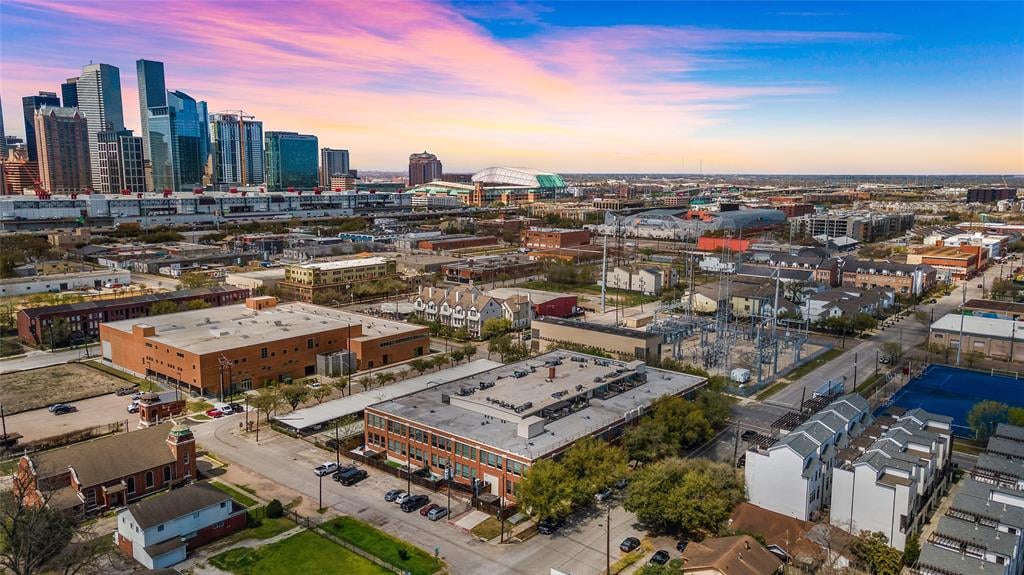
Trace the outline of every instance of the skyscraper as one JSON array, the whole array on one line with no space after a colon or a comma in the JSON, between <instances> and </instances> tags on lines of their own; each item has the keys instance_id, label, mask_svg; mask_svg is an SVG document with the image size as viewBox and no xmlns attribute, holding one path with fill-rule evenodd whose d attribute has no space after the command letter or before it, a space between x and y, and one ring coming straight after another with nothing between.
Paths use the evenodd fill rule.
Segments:
<instances>
[{"instance_id":1,"label":"skyscraper","mask_svg":"<svg viewBox=\"0 0 1024 575\"><path fill-rule=\"evenodd\" d=\"M421 184L428 183L441 178L442 174L442 164L435 155L425 152L421 153L415 153L410 155L409 160L409 185L413 186Z\"/></svg>"},{"instance_id":2,"label":"skyscraper","mask_svg":"<svg viewBox=\"0 0 1024 575\"><path fill-rule=\"evenodd\" d=\"M166 92L166 105L148 108L147 113L147 123L149 132L151 176L154 190L186 190L202 185L204 165L202 157L207 146L203 140L205 136L200 110L205 111L205 102L198 103L188 95L180 91Z\"/></svg>"},{"instance_id":3,"label":"skyscraper","mask_svg":"<svg viewBox=\"0 0 1024 575\"><path fill-rule=\"evenodd\" d=\"M290 187L301 189L310 189L318 184L317 158L318 140L316 136L299 134L294 132L268 131L265 135L265 168L267 189L274 190L286 189Z\"/></svg>"},{"instance_id":4,"label":"skyscraper","mask_svg":"<svg viewBox=\"0 0 1024 575\"><path fill-rule=\"evenodd\" d=\"M199 158L201 163L201 184L207 185L212 183L212 168L210 138L210 122L208 110L208 106L206 101L197 101L197 113L200 124Z\"/></svg>"},{"instance_id":5,"label":"skyscraper","mask_svg":"<svg viewBox=\"0 0 1024 575\"><path fill-rule=\"evenodd\" d=\"M2 105L2 100L0 100L0 161L7 160L7 149L6 136L4 128L3 120Z\"/></svg>"},{"instance_id":6,"label":"skyscraper","mask_svg":"<svg viewBox=\"0 0 1024 575\"><path fill-rule=\"evenodd\" d=\"M142 192L146 191L143 158L143 148L142 137L134 136L132 130L102 131L98 134L99 150L99 163L95 170L100 172L101 185L97 192L115 194L123 190L128 190L132 192Z\"/></svg>"},{"instance_id":7,"label":"skyscraper","mask_svg":"<svg viewBox=\"0 0 1024 575\"><path fill-rule=\"evenodd\" d=\"M348 175L350 169L349 154L348 150L340 149L322 148L320 159L320 186L323 188L331 188L331 177L336 174Z\"/></svg>"},{"instance_id":8,"label":"skyscraper","mask_svg":"<svg viewBox=\"0 0 1024 575\"><path fill-rule=\"evenodd\" d=\"M167 105L167 92L165 83L164 66L162 62L140 59L136 61L140 112L141 134L144 142L145 156L148 164L152 157L148 123L148 109ZM164 189L155 185L152 175L147 173L147 181L151 189ZM147 167L147 172L151 169L151 165Z\"/></svg>"},{"instance_id":9,"label":"skyscraper","mask_svg":"<svg viewBox=\"0 0 1024 575\"><path fill-rule=\"evenodd\" d=\"M99 161L98 132L111 130L118 131L124 129L123 113L119 69L114 66L106 64L90 64L83 67L83 71L77 83L77 92L79 109L85 116L88 126L89 157L91 166L98 166ZM92 176L94 190L101 187L99 170L93 170Z\"/></svg>"},{"instance_id":10,"label":"skyscraper","mask_svg":"<svg viewBox=\"0 0 1024 575\"><path fill-rule=\"evenodd\" d=\"M263 136L262 123L241 112L223 112L210 115L210 139L213 157L213 179L215 184L248 186L262 184L264 180L264 167Z\"/></svg>"},{"instance_id":11,"label":"skyscraper","mask_svg":"<svg viewBox=\"0 0 1024 575\"><path fill-rule=\"evenodd\" d=\"M35 131L35 112L44 106L60 107L60 100L54 92L40 92L35 96L22 97L24 122L25 130L25 142L30 160L37 160L37 149Z\"/></svg>"},{"instance_id":12,"label":"skyscraper","mask_svg":"<svg viewBox=\"0 0 1024 575\"><path fill-rule=\"evenodd\" d=\"M34 119L41 184L44 189L52 193L63 193L78 192L90 186L92 181L90 166L88 124L84 114L74 108L67 108L45 106L36 112Z\"/></svg>"},{"instance_id":13,"label":"skyscraper","mask_svg":"<svg viewBox=\"0 0 1024 575\"><path fill-rule=\"evenodd\" d=\"M78 77L67 78L67 80L61 84L61 94L63 107L77 107L78 105L77 87Z\"/></svg>"}]
</instances>

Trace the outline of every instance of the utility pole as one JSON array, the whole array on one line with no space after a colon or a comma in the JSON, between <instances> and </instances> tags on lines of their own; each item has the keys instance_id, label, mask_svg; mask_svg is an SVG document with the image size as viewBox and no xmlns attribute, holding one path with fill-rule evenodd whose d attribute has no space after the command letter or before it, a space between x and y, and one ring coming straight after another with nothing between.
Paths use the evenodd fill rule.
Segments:
<instances>
[{"instance_id":1,"label":"utility pole","mask_svg":"<svg viewBox=\"0 0 1024 575\"><path fill-rule=\"evenodd\" d=\"M856 352L854 353L853 372L853 389L855 390L857 386L858 372L858 353Z\"/></svg>"},{"instance_id":2,"label":"utility pole","mask_svg":"<svg viewBox=\"0 0 1024 575\"><path fill-rule=\"evenodd\" d=\"M733 459L734 465L738 458L738 452L740 437L740 421L737 421L735 426L734 443L734 455Z\"/></svg>"},{"instance_id":3,"label":"utility pole","mask_svg":"<svg viewBox=\"0 0 1024 575\"><path fill-rule=\"evenodd\" d=\"M962 305L960 311L961 320L960 321L960 326L956 358L956 364L959 368L961 364L961 354L963 346L964 332L964 308L966 303L967 281L969 281L965 278L962 288Z\"/></svg>"},{"instance_id":4,"label":"utility pole","mask_svg":"<svg viewBox=\"0 0 1024 575\"><path fill-rule=\"evenodd\" d=\"M609 502L606 507L606 575L611 575L610 564L610 514L611 506Z\"/></svg>"}]
</instances>

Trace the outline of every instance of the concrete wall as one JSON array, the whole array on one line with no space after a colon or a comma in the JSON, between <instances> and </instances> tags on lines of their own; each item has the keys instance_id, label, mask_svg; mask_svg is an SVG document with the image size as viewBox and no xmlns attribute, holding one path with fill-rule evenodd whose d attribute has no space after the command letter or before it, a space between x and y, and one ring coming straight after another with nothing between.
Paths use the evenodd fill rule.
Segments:
<instances>
[{"instance_id":1,"label":"concrete wall","mask_svg":"<svg viewBox=\"0 0 1024 575\"><path fill-rule=\"evenodd\" d=\"M769 451L770 455L748 450L744 472L746 481L747 497L752 504L782 514L804 520L809 520L811 511L809 500L812 489L811 483L801 476L804 462L796 453L786 447Z\"/></svg>"}]
</instances>

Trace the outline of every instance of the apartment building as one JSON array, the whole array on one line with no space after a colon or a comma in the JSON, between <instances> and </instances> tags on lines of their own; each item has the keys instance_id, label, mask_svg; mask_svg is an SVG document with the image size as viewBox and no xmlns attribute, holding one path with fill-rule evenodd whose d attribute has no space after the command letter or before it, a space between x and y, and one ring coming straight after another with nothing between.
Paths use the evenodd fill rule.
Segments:
<instances>
[{"instance_id":1,"label":"apartment building","mask_svg":"<svg viewBox=\"0 0 1024 575\"><path fill-rule=\"evenodd\" d=\"M538 263L520 255L498 255L472 258L443 265L441 271L446 281L454 283L467 284L492 281L504 278L514 278L526 276L536 271L540 267Z\"/></svg>"},{"instance_id":2,"label":"apartment building","mask_svg":"<svg viewBox=\"0 0 1024 575\"><path fill-rule=\"evenodd\" d=\"M529 325L532 314L529 297L525 295L515 295L505 298L493 297L472 286L461 286L449 288L437 288L430 286L421 286L413 301L414 311L420 318L430 322L436 322L456 330L465 328L471 336L477 338L482 337L484 324L490 319L507 319L514 328L520 329Z\"/></svg>"},{"instance_id":3,"label":"apartment building","mask_svg":"<svg viewBox=\"0 0 1024 575\"><path fill-rule=\"evenodd\" d=\"M945 281L961 281L974 277L987 265L987 249L983 246L960 245L956 246L925 246L913 248L907 253L907 265L929 265L937 271L937 279Z\"/></svg>"},{"instance_id":4,"label":"apartment building","mask_svg":"<svg viewBox=\"0 0 1024 575\"><path fill-rule=\"evenodd\" d=\"M653 267L654 266L633 268L615 266L612 270L608 271L604 281L607 288L637 292L647 295L659 296L663 290L675 286L678 281L678 275L674 269Z\"/></svg>"},{"instance_id":5,"label":"apartment building","mask_svg":"<svg viewBox=\"0 0 1024 575\"><path fill-rule=\"evenodd\" d=\"M746 453L745 475L747 496L750 503L775 512L802 520L812 520L819 516L823 507L832 499L833 471L837 463L838 452L848 446L852 438L860 434L871 422L870 409L865 399L855 393L838 398L776 441L752 445Z\"/></svg>"},{"instance_id":6,"label":"apartment building","mask_svg":"<svg viewBox=\"0 0 1024 575\"><path fill-rule=\"evenodd\" d=\"M318 303L339 295L350 290L353 284L375 281L396 275L396 264L394 260L382 257L359 258L309 263L290 266L285 269L285 278L277 283L283 297L311 303Z\"/></svg>"},{"instance_id":7,"label":"apartment building","mask_svg":"<svg viewBox=\"0 0 1024 575\"><path fill-rule=\"evenodd\" d=\"M842 286L862 289L879 288L890 288L900 295L909 295L920 296L932 288L937 280L937 274L935 268L926 264L906 264L884 261L859 260L854 258L849 258L841 261L841 268Z\"/></svg>"},{"instance_id":8,"label":"apartment building","mask_svg":"<svg viewBox=\"0 0 1024 575\"><path fill-rule=\"evenodd\" d=\"M837 288L808 294L799 308L803 318L816 322L829 318L848 317L854 317L861 313L877 317L894 306L895 300L895 292L888 288L873 288L866 290L860 290L852 288Z\"/></svg>"},{"instance_id":9,"label":"apartment building","mask_svg":"<svg viewBox=\"0 0 1024 575\"><path fill-rule=\"evenodd\" d=\"M910 230L914 224L914 213L881 213L857 210L832 210L824 213L812 213L789 219L791 233L795 236L824 236L829 238L848 237L862 243L869 243L902 234Z\"/></svg>"},{"instance_id":10,"label":"apartment building","mask_svg":"<svg viewBox=\"0 0 1024 575\"><path fill-rule=\"evenodd\" d=\"M918 532L922 524L927 521L948 484L952 473L952 418L929 413L920 409L905 411L892 407L886 414L881 416L846 448L838 453L838 464L834 470L829 520L831 524L856 535L862 532L883 532L894 549L903 550L909 537Z\"/></svg>"}]
</instances>

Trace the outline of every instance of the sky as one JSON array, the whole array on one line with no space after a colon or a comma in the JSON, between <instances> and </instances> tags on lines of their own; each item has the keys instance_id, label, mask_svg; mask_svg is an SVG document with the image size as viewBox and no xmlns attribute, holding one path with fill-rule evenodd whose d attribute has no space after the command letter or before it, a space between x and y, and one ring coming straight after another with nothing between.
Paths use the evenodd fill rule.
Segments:
<instances>
[{"instance_id":1,"label":"sky","mask_svg":"<svg viewBox=\"0 0 1024 575\"><path fill-rule=\"evenodd\" d=\"M884 174L1024 174L1024 3L980 3L504 2L312 0L293 1L5 0L0 5L0 88L7 134L24 134L19 99L42 90L59 92L59 84L92 60L120 67L126 127L140 129L135 61L140 58L164 61L168 87L208 102L210 111L242 109L264 122L264 129L317 134L321 147L349 148L353 167L363 170L404 170L410 153L426 150L439 156L447 172L472 172L495 164L564 172Z\"/></svg>"}]
</instances>

